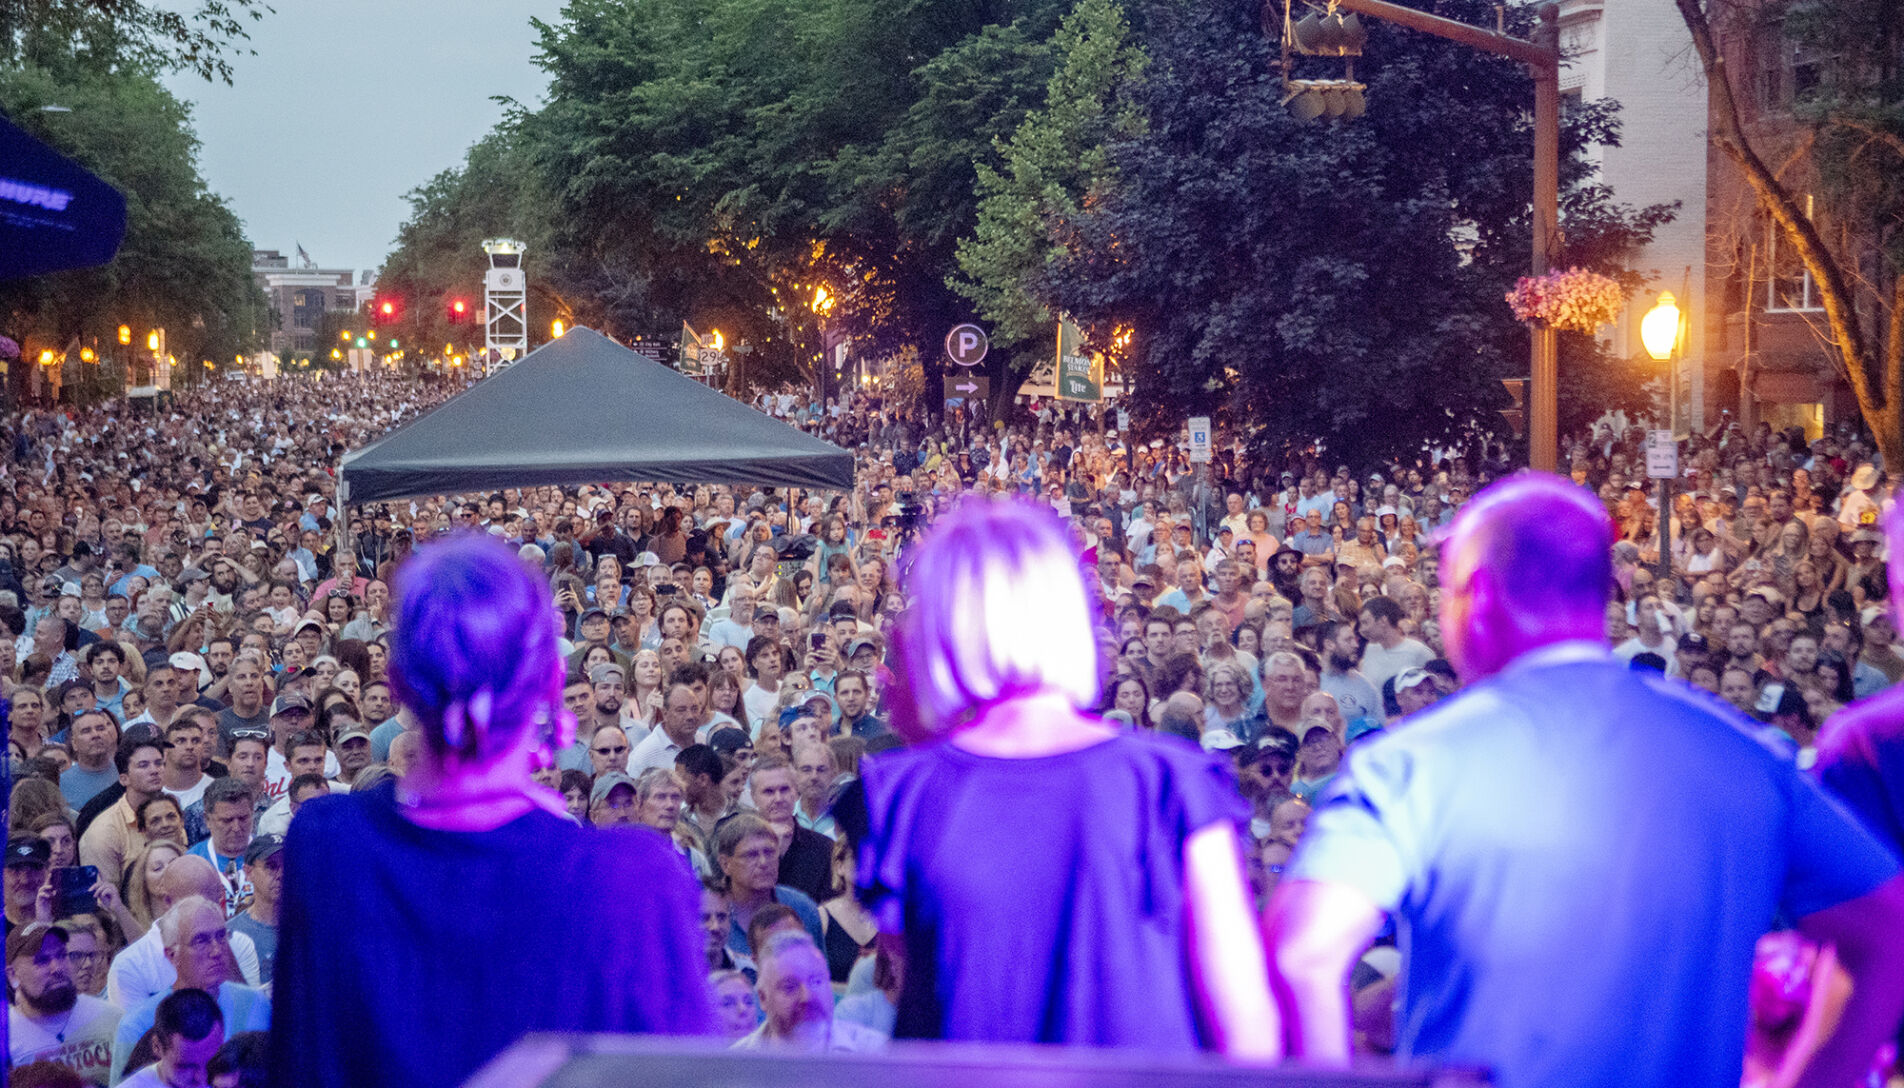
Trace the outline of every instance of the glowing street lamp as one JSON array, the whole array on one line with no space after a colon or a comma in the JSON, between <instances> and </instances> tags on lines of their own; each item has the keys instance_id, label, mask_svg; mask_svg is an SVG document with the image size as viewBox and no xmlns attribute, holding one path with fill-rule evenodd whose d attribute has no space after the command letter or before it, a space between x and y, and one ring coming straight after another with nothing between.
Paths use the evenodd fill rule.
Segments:
<instances>
[{"instance_id":1,"label":"glowing street lamp","mask_svg":"<svg viewBox=\"0 0 1904 1088\"><path fill-rule=\"evenodd\" d=\"M1641 339L1646 349L1653 359L1660 361L1669 360L1677 346L1681 313L1671 292L1663 292L1654 306L1643 318L1641 328Z\"/></svg>"},{"instance_id":2,"label":"glowing street lamp","mask_svg":"<svg viewBox=\"0 0 1904 1088\"><path fill-rule=\"evenodd\" d=\"M149 332L146 342L148 350L155 353L160 350L161 342L161 334L156 330Z\"/></svg>"},{"instance_id":3,"label":"glowing street lamp","mask_svg":"<svg viewBox=\"0 0 1904 1088\"><path fill-rule=\"evenodd\" d=\"M1671 292L1662 292L1654 307L1649 310L1641 322L1641 340L1647 352L1654 360L1667 362L1668 420L1669 433L1676 436L1677 352L1681 330L1682 314ZM1659 534L1660 538L1659 569L1662 583L1671 578L1671 504L1673 491L1671 479L1663 478L1659 482Z\"/></svg>"}]
</instances>

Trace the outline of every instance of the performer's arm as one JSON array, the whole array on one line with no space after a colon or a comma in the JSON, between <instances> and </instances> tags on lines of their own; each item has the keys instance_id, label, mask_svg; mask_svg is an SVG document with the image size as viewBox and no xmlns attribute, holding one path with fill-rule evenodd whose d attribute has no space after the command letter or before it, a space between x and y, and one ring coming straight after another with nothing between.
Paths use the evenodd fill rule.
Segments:
<instances>
[{"instance_id":1,"label":"performer's arm","mask_svg":"<svg viewBox=\"0 0 1904 1088\"><path fill-rule=\"evenodd\" d=\"M1352 967L1382 927L1383 912L1361 892L1345 884L1297 879L1280 884L1266 911L1265 930L1270 946L1270 983L1280 1008L1289 1055L1317 1064L1347 1064L1351 1051L1348 981Z\"/></svg>"},{"instance_id":2,"label":"performer's arm","mask_svg":"<svg viewBox=\"0 0 1904 1088\"><path fill-rule=\"evenodd\" d=\"M1282 1055L1281 1034L1276 1007L1269 993L1262 944L1243 879L1235 825L1219 820L1194 832L1184 844L1184 896L1189 926L1192 968L1200 1009L1222 1053L1233 1058L1272 1060Z\"/></svg>"},{"instance_id":3,"label":"performer's arm","mask_svg":"<svg viewBox=\"0 0 1904 1088\"><path fill-rule=\"evenodd\" d=\"M1798 1082L1799 1088L1856 1083L1869 1069L1874 1052L1895 1030L1904 1011L1904 942L1897 938L1904 929L1904 875L1895 876L1869 893L1802 917L1798 929L1812 939L1834 946L1839 963L1852 980L1852 991L1835 1031L1824 1040Z\"/></svg>"}]
</instances>

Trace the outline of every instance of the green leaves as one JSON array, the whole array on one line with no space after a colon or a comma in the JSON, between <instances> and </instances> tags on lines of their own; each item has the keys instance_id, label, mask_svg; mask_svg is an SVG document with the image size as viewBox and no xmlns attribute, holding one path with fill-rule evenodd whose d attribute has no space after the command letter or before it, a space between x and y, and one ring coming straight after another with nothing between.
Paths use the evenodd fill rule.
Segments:
<instances>
[{"instance_id":1,"label":"green leaves","mask_svg":"<svg viewBox=\"0 0 1904 1088\"><path fill-rule=\"evenodd\" d=\"M188 109L151 76L131 68L102 73L68 63L54 69L32 66L0 70L0 109L43 140L116 186L127 197L129 226L118 256L107 266L0 284L0 323L40 340L115 343L117 324L168 329L168 345L181 360L207 358L222 361L254 346L265 321L265 300L250 275L251 250L238 220L220 198L208 191L195 166L198 142L190 127ZM71 112L47 114L38 107L55 102Z\"/></svg>"}]
</instances>

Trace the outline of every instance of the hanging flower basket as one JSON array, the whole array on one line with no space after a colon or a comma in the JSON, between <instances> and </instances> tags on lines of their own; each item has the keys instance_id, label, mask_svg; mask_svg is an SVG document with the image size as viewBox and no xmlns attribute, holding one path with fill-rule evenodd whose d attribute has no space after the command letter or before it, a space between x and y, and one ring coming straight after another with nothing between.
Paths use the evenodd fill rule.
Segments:
<instances>
[{"instance_id":1,"label":"hanging flower basket","mask_svg":"<svg viewBox=\"0 0 1904 1088\"><path fill-rule=\"evenodd\" d=\"M1529 323L1544 323L1556 329L1591 334L1600 326L1614 320L1624 302L1624 291L1617 281L1604 275L1575 267L1538 276L1520 278L1515 287L1505 297L1518 320Z\"/></svg>"}]
</instances>

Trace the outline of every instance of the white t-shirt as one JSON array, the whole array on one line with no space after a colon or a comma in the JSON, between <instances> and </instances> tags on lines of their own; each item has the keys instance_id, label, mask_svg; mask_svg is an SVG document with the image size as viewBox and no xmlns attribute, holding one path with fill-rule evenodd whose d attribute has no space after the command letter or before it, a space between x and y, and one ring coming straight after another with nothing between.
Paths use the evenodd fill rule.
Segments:
<instances>
[{"instance_id":1,"label":"white t-shirt","mask_svg":"<svg viewBox=\"0 0 1904 1088\"><path fill-rule=\"evenodd\" d=\"M51 1061L73 1068L84 1081L105 1084L111 1071L111 1050L115 1031L122 1014L118 1008L97 997L81 994L69 1017L53 1016L36 1023L13 1006L9 1011L9 1062L14 1067L37 1061Z\"/></svg>"},{"instance_id":2,"label":"white t-shirt","mask_svg":"<svg viewBox=\"0 0 1904 1088\"><path fill-rule=\"evenodd\" d=\"M164 789L164 792L176 799L182 808L186 808L200 801L207 787L213 779L208 775L201 773L200 778L191 786L183 790Z\"/></svg>"},{"instance_id":3,"label":"white t-shirt","mask_svg":"<svg viewBox=\"0 0 1904 1088\"><path fill-rule=\"evenodd\" d=\"M756 684L743 692L742 703L750 726L775 714L778 708L780 688L770 692Z\"/></svg>"},{"instance_id":4,"label":"white t-shirt","mask_svg":"<svg viewBox=\"0 0 1904 1088\"><path fill-rule=\"evenodd\" d=\"M1404 637L1393 650L1386 649L1379 643L1371 641L1365 645L1360 670L1364 677L1379 693L1387 680L1410 668L1423 666L1434 657L1433 652L1418 639Z\"/></svg>"}]
</instances>

